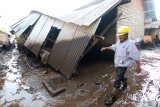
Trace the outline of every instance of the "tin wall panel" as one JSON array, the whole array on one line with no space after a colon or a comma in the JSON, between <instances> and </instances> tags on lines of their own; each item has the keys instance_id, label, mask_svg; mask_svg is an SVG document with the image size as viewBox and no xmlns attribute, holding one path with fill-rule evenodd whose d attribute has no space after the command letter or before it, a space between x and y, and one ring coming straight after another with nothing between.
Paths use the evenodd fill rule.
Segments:
<instances>
[{"instance_id":1,"label":"tin wall panel","mask_svg":"<svg viewBox=\"0 0 160 107\"><path fill-rule=\"evenodd\" d=\"M25 23L24 24L21 28L22 29L18 29L20 30L15 34L18 36L19 36L31 25L32 25L39 19L40 15L41 14L35 13L34 14L30 20L29 20Z\"/></svg>"},{"instance_id":2,"label":"tin wall panel","mask_svg":"<svg viewBox=\"0 0 160 107\"><path fill-rule=\"evenodd\" d=\"M67 53L69 48L71 44L71 42L78 26L74 24L69 23L65 23L58 37L57 38L57 39L52 49L48 62L48 64L54 68L54 69L59 70L61 68Z\"/></svg>"},{"instance_id":3,"label":"tin wall panel","mask_svg":"<svg viewBox=\"0 0 160 107\"><path fill-rule=\"evenodd\" d=\"M70 75L76 68L75 68L77 64L81 58L83 54L83 53L85 50L92 36L95 32L97 28L100 21L100 19L96 21L95 21L92 25L88 27L86 26L79 26L77 30L76 31L75 35L72 41L68 52L63 63L62 68L61 66L60 70L65 76L69 77Z\"/></svg>"},{"instance_id":4,"label":"tin wall panel","mask_svg":"<svg viewBox=\"0 0 160 107\"><path fill-rule=\"evenodd\" d=\"M32 15L29 15L29 16L24 19L25 20L20 21L20 23L17 23L14 28L12 28L15 33L16 33L20 30L18 29L21 29L21 25L22 27L23 23L26 23L31 17L32 19Z\"/></svg>"},{"instance_id":5,"label":"tin wall panel","mask_svg":"<svg viewBox=\"0 0 160 107\"><path fill-rule=\"evenodd\" d=\"M32 52L37 56L38 56L38 54L42 45L46 38L51 28L51 26L53 26L59 29L62 29L62 27L64 23L64 22L57 19L51 18L52 17L48 18L48 19L44 26L42 30L38 36L32 48L31 49Z\"/></svg>"},{"instance_id":6,"label":"tin wall panel","mask_svg":"<svg viewBox=\"0 0 160 107\"><path fill-rule=\"evenodd\" d=\"M48 18L48 16L44 15L42 15L36 24L31 33L25 42L24 45L25 46L29 49L31 49L31 48L33 45L39 34L42 29Z\"/></svg>"},{"instance_id":7,"label":"tin wall panel","mask_svg":"<svg viewBox=\"0 0 160 107\"><path fill-rule=\"evenodd\" d=\"M38 54L42 45L46 38L51 28L51 27L55 21L55 19L50 17L49 17L46 22L42 29L37 37L37 38L34 43L32 47L31 46L31 50L37 57L38 55Z\"/></svg>"},{"instance_id":8,"label":"tin wall panel","mask_svg":"<svg viewBox=\"0 0 160 107\"><path fill-rule=\"evenodd\" d=\"M22 19L10 27L13 29L19 25L26 20L29 16L28 14L28 16Z\"/></svg>"},{"instance_id":9,"label":"tin wall panel","mask_svg":"<svg viewBox=\"0 0 160 107\"><path fill-rule=\"evenodd\" d=\"M64 25L64 21L62 21L58 19L56 19L55 23L52 25L58 29L62 29L62 28Z\"/></svg>"},{"instance_id":10,"label":"tin wall panel","mask_svg":"<svg viewBox=\"0 0 160 107\"><path fill-rule=\"evenodd\" d=\"M23 20L22 21L22 22L18 24L14 29L13 27L13 31L15 31L15 33L18 37L19 36L27 29L29 25L33 25L36 21L37 19L38 21L38 17L39 18L41 14L39 13L33 13L31 14Z\"/></svg>"}]
</instances>

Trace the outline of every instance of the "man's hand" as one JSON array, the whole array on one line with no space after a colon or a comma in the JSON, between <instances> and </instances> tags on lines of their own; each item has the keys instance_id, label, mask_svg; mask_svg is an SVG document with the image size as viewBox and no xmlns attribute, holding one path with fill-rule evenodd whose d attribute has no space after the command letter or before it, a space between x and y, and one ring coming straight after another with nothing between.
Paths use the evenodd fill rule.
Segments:
<instances>
[{"instance_id":1,"label":"man's hand","mask_svg":"<svg viewBox=\"0 0 160 107\"><path fill-rule=\"evenodd\" d=\"M103 46L101 49L102 52L106 50L105 46L104 48Z\"/></svg>"},{"instance_id":2,"label":"man's hand","mask_svg":"<svg viewBox=\"0 0 160 107\"><path fill-rule=\"evenodd\" d=\"M139 73L141 72L141 70L140 66L137 66L136 68L136 72Z\"/></svg>"},{"instance_id":3,"label":"man's hand","mask_svg":"<svg viewBox=\"0 0 160 107\"><path fill-rule=\"evenodd\" d=\"M136 72L139 73L141 72L140 61L136 61Z\"/></svg>"},{"instance_id":4,"label":"man's hand","mask_svg":"<svg viewBox=\"0 0 160 107\"><path fill-rule=\"evenodd\" d=\"M102 52L106 50L112 50L112 48L110 47L102 47L101 50Z\"/></svg>"}]
</instances>

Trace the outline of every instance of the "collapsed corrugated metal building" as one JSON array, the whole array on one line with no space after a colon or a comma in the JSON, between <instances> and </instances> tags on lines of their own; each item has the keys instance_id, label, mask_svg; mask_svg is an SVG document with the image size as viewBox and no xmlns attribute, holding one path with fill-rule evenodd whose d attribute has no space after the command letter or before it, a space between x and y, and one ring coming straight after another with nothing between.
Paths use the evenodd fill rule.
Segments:
<instances>
[{"instance_id":1,"label":"collapsed corrugated metal building","mask_svg":"<svg viewBox=\"0 0 160 107\"><path fill-rule=\"evenodd\" d=\"M93 2L76 10L72 13L65 16L66 17L58 18L49 16L37 11L32 11L28 16L11 26L12 30L11 32L23 39L24 46L26 47L33 53L38 57L39 55L42 59L42 62L49 64L51 67L60 72L67 77L69 77L76 69L80 61L99 40L102 39L102 36L106 36L108 31L111 27L115 27L109 31L113 35L117 34L116 33L116 27L115 23L119 18L122 14L117 12L117 6L121 4L129 2L129 0L103 0L97 1L97 0ZM109 39L107 36L107 41L110 41L111 43L115 42L116 38L115 36L109 36Z\"/></svg>"}]
</instances>

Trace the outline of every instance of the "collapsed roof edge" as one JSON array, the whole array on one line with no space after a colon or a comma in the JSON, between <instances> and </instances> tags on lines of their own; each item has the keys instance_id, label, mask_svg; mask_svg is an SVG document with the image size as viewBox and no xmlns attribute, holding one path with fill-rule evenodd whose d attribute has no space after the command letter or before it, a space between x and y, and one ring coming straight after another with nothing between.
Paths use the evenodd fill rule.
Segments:
<instances>
[{"instance_id":1,"label":"collapsed roof edge","mask_svg":"<svg viewBox=\"0 0 160 107\"><path fill-rule=\"evenodd\" d=\"M51 14L46 14L39 11L33 10L32 9L28 16L25 17L19 21L12 25L11 26L12 29L16 24L20 22L31 14L33 13L37 13L44 14L51 17L55 18L68 23L72 23L80 26L88 26L90 25L99 18L103 16L103 15L108 13L111 10L117 6L117 5L126 3L126 1L128 1L127 3L131 0L104 0L104 1L102 0L101 2L94 4L90 3L88 4L92 4L91 5L85 8L79 9L77 9L69 14L62 17L58 17L50 15Z\"/></svg>"}]
</instances>

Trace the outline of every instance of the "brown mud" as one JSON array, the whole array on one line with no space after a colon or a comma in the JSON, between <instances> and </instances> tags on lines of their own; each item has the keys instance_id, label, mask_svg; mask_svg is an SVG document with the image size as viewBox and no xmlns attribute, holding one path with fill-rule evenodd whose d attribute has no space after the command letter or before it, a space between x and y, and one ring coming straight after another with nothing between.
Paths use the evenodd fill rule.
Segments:
<instances>
[{"instance_id":1,"label":"brown mud","mask_svg":"<svg viewBox=\"0 0 160 107\"><path fill-rule=\"evenodd\" d=\"M25 60L25 55L21 53L15 48L11 50L4 53L2 51L0 54L0 107L61 107L105 107L104 102L107 98L108 100L107 94L111 92L113 88L113 85L115 73L114 66L112 61L104 61L100 60L94 61L89 61L82 64L78 67L79 72L80 70L80 75L76 78L69 80L66 79L58 73L52 69L48 67L48 72L46 72L46 67L44 66L29 67ZM129 67L126 76L128 79L128 86L126 90L122 92L120 97L111 107L160 107L160 47L156 47L151 49L141 50L141 62L142 72L138 74L134 72L135 70L134 63L132 67ZM66 91L54 97L51 97L41 82L45 80L54 88L65 87ZM60 79L58 80L54 78Z\"/></svg>"}]
</instances>

